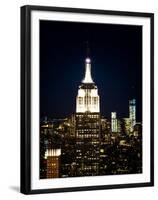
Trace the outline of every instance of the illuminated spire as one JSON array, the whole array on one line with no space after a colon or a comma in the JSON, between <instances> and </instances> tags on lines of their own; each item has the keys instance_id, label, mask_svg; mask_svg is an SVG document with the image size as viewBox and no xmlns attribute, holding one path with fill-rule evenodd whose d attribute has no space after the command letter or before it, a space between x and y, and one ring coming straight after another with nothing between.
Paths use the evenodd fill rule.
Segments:
<instances>
[{"instance_id":1,"label":"illuminated spire","mask_svg":"<svg viewBox=\"0 0 158 200\"><path fill-rule=\"evenodd\" d=\"M85 75L83 81L82 79L82 84L80 85L78 90L78 94L76 98L76 113L86 113L84 112L99 113L100 111L100 99L98 94L98 90L97 87L93 81L92 77L91 76L91 60L89 54L89 49L87 45L87 55L85 61Z\"/></svg>"},{"instance_id":2,"label":"illuminated spire","mask_svg":"<svg viewBox=\"0 0 158 200\"><path fill-rule=\"evenodd\" d=\"M86 58L85 63L85 68L86 66L85 72L85 76L82 82L85 83L94 83L91 76L91 62L90 58Z\"/></svg>"}]
</instances>

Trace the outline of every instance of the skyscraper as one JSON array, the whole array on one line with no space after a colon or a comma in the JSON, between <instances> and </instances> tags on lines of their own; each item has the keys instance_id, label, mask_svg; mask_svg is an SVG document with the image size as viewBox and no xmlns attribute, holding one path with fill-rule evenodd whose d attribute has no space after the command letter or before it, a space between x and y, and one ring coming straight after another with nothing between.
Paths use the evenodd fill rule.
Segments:
<instances>
[{"instance_id":1,"label":"skyscraper","mask_svg":"<svg viewBox=\"0 0 158 200\"><path fill-rule=\"evenodd\" d=\"M129 116L131 123L130 131L133 132L134 128L134 126L136 123L136 100L134 99L130 100L129 101Z\"/></svg>"},{"instance_id":2,"label":"skyscraper","mask_svg":"<svg viewBox=\"0 0 158 200\"><path fill-rule=\"evenodd\" d=\"M61 153L61 149L47 149L46 154L45 152L45 157L47 160L47 178L59 178L60 174L60 169L59 171L60 167L59 168L60 164L60 159Z\"/></svg>"},{"instance_id":3,"label":"skyscraper","mask_svg":"<svg viewBox=\"0 0 158 200\"><path fill-rule=\"evenodd\" d=\"M114 132L118 132L118 124L117 119L116 112L111 112L111 131Z\"/></svg>"},{"instance_id":4,"label":"skyscraper","mask_svg":"<svg viewBox=\"0 0 158 200\"><path fill-rule=\"evenodd\" d=\"M76 100L76 113L80 113L91 112L99 113L100 111L100 103L99 98L98 91L97 87L93 81L91 75L91 62L90 58L86 58L85 63L86 68L85 71L85 76L83 80L81 85L79 86L78 93Z\"/></svg>"},{"instance_id":5,"label":"skyscraper","mask_svg":"<svg viewBox=\"0 0 158 200\"><path fill-rule=\"evenodd\" d=\"M78 94L76 100L76 122L75 126L76 140L76 170L77 176L92 176L97 175L99 174L99 170L100 148L100 101L97 87L94 82L91 75L91 62L90 58L86 58L85 63L85 76L80 86L79 85Z\"/></svg>"}]
</instances>

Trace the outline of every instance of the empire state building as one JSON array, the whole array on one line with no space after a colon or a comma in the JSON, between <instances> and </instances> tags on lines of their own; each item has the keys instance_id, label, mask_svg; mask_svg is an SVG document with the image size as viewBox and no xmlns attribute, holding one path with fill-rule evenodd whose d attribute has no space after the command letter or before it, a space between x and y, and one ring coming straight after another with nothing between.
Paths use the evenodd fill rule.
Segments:
<instances>
[{"instance_id":1,"label":"empire state building","mask_svg":"<svg viewBox=\"0 0 158 200\"><path fill-rule=\"evenodd\" d=\"M76 137L76 175L79 176L94 176L99 175L99 171L100 149L100 99L98 93L98 89L92 78L91 73L91 62L90 58L86 58L85 61L85 75L83 80L80 86L79 85L78 93L76 99L75 131Z\"/></svg>"},{"instance_id":2,"label":"empire state building","mask_svg":"<svg viewBox=\"0 0 158 200\"><path fill-rule=\"evenodd\" d=\"M81 85L79 86L78 93L76 100L76 112L79 113L89 112L94 113L99 113L100 111L100 105L98 91L97 87L93 81L91 75L91 62L90 58L86 58L85 63L85 76L83 80Z\"/></svg>"}]
</instances>

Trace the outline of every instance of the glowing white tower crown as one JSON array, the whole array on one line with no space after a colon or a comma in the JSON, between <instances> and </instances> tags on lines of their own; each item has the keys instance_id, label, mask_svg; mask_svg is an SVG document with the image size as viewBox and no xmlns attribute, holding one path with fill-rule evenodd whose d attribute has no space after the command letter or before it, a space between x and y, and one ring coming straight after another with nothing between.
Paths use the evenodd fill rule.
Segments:
<instances>
[{"instance_id":1,"label":"glowing white tower crown","mask_svg":"<svg viewBox=\"0 0 158 200\"><path fill-rule=\"evenodd\" d=\"M92 77L91 76L91 62L90 58L86 58L85 63L85 75L81 85L80 85L78 90L78 94L76 98L76 112L79 113L89 112L93 112L97 113L100 112L100 103L99 98L98 91L97 87L93 81Z\"/></svg>"},{"instance_id":2,"label":"glowing white tower crown","mask_svg":"<svg viewBox=\"0 0 158 200\"><path fill-rule=\"evenodd\" d=\"M82 82L83 83L93 83L93 81L91 75L91 62L90 58L86 58L85 62L86 62L85 76Z\"/></svg>"}]
</instances>

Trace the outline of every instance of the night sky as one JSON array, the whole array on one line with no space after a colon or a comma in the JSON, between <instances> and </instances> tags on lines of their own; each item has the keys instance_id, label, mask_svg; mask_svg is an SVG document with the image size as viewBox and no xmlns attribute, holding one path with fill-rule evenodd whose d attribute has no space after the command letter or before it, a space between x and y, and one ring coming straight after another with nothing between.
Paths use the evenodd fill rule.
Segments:
<instances>
[{"instance_id":1,"label":"night sky","mask_svg":"<svg viewBox=\"0 0 158 200\"><path fill-rule=\"evenodd\" d=\"M142 117L142 27L140 26L119 25L86 23L66 22L44 21L40 21L40 113L40 117L47 116L54 118L64 118L69 116L73 113L75 113L76 99L78 88L84 76L85 69L86 47L86 42L89 41L91 63L92 77L98 88L101 106L101 114L106 117L110 118L110 114L112 111L116 111L118 117L128 117L128 103L129 99L135 98L137 102L137 121L140 121Z\"/></svg>"}]
</instances>

